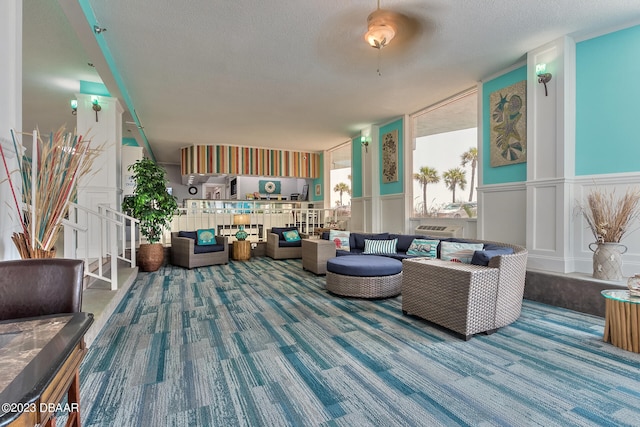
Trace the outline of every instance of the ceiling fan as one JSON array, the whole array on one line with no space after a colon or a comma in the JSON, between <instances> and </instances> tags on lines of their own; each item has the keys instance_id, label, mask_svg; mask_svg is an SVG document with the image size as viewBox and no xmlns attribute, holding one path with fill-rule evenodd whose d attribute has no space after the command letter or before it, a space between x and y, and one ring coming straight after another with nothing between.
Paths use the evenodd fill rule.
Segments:
<instances>
[{"instance_id":1,"label":"ceiling fan","mask_svg":"<svg viewBox=\"0 0 640 427\"><path fill-rule=\"evenodd\" d=\"M420 18L417 13L410 14L396 10L384 9L380 7L380 0L377 0L377 9L369 14L367 20L367 30L364 36L365 39L370 46L377 49L381 49L387 46L397 36L401 45L409 43L415 38L419 36L422 31L423 25Z\"/></svg>"},{"instance_id":2,"label":"ceiling fan","mask_svg":"<svg viewBox=\"0 0 640 427\"><path fill-rule=\"evenodd\" d=\"M429 18L429 14L435 7L424 1L396 1L393 5L382 7L379 0L376 9L372 11L363 8L361 3L356 6L344 8L329 19L326 26L335 30L324 34L326 37L319 45L320 54L338 67L344 67L352 73L355 68L370 69L372 59L380 62L380 52L384 49L384 56L390 61L414 61L417 54L414 48L420 45L424 46L423 41L429 41L421 36L426 32L434 30ZM366 50L367 45L378 50L378 56L371 55L371 50Z\"/></svg>"}]
</instances>

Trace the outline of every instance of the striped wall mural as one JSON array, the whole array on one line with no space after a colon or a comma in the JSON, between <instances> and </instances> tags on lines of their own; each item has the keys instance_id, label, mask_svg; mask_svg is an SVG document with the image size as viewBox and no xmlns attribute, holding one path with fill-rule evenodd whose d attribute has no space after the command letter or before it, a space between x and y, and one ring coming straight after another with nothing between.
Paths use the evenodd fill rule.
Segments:
<instances>
[{"instance_id":1,"label":"striped wall mural","mask_svg":"<svg viewBox=\"0 0 640 427\"><path fill-rule=\"evenodd\" d=\"M222 174L268 176L283 177L318 178L321 174L319 153L276 150L259 148L222 145L197 145L181 148L181 175L198 174Z\"/></svg>"}]
</instances>

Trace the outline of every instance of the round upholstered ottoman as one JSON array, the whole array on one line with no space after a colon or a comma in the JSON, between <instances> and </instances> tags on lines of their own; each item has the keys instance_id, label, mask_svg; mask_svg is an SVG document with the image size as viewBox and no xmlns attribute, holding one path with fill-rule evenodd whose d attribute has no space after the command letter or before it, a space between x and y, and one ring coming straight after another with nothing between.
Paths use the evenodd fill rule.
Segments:
<instances>
[{"instance_id":1,"label":"round upholstered ottoman","mask_svg":"<svg viewBox=\"0 0 640 427\"><path fill-rule=\"evenodd\" d=\"M400 295L402 280L402 262L393 258L373 255L349 255L332 258L327 261L326 289L332 293L344 296L367 298L382 298Z\"/></svg>"}]
</instances>

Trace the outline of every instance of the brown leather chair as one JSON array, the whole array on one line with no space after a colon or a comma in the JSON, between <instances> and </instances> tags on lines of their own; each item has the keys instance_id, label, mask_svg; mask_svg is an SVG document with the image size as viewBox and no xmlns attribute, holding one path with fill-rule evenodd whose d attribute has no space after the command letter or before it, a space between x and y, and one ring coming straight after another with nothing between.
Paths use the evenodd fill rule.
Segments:
<instances>
[{"instance_id":1,"label":"brown leather chair","mask_svg":"<svg viewBox=\"0 0 640 427\"><path fill-rule=\"evenodd\" d=\"M0 320L23 318L62 313L72 313L81 311L84 270L84 264L83 260L55 258L51 259L33 259L8 261L0 262Z\"/></svg>"}]
</instances>

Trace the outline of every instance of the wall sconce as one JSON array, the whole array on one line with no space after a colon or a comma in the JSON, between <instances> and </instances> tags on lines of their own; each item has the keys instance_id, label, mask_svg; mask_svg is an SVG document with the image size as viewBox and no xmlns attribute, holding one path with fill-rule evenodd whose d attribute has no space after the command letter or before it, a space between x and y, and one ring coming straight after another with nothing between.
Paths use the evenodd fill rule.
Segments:
<instances>
[{"instance_id":1,"label":"wall sconce","mask_svg":"<svg viewBox=\"0 0 640 427\"><path fill-rule=\"evenodd\" d=\"M72 110L72 115L77 115L78 102L75 99L70 101L70 105Z\"/></svg>"},{"instance_id":2,"label":"wall sconce","mask_svg":"<svg viewBox=\"0 0 640 427\"><path fill-rule=\"evenodd\" d=\"M552 78L552 74L548 73L546 73L546 64L537 64L536 67L536 74L538 77L538 83L540 83L544 84L545 92L545 96L548 96L547 84Z\"/></svg>"},{"instance_id":3,"label":"wall sconce","mask_svg":"<svg viewBox=\"0 0 640 427\"><path fill-rule=\"evenodd\" d=\"M365 136L361 136L361 144L364 148L365 146L365 152L368 153L368 148L370 141L370 137Z\"/></svg>"},{"instance_id":4,"label":"wall sconce","mask_svg":"<svg viewBox=\"0 0 640 427\"><path fill-rule=\"evenodd\" d=\"M91 99L92 105L92 109L95 111L96 115L96 122L98 122L98 112L101 111L101 107L99 103L99 100L97 96L92 96Z\"/></svg>"}]
</instances>

